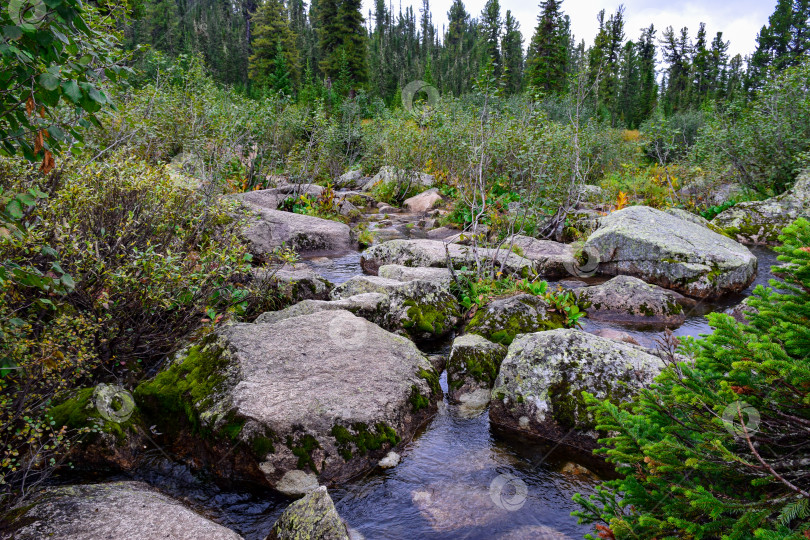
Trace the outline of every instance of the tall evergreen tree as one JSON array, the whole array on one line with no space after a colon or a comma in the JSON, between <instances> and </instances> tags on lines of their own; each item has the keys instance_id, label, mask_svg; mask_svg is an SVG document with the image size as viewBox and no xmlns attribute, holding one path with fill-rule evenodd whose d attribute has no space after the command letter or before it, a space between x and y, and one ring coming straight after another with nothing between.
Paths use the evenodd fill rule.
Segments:
<instances>
[{"instance_id":1,"label":"tall evergreen tree","mask_svg":"<svg viewBox=\"0 0 810 540\"><path fill-rule=\"evenodd\" d=\"M318 8L318 15L320 23L319 31L321 59L321 70L334 81L339 77L342 68L348 71L353 85L363 85L368 79L365 21L362 12L362 0L320 0Z\"/></svg>"},{"instance_id":2,"label":"tall evergreen tree","mask_svg":"<svg viewBox=\"0 0 810 540\"><path fill-rule=\"evenodd\" d=\"M299 59L296 35L292 31L286 8L282 0L265 0L259 7L253 17L253 41L252 45L253 53L249 59L249 72L250 78L257 86L270 88L280 91L291 93L294 84L297 84L299 78L298 59Z\"/></svg>"},{"instance_id":3,"label":"tall evergreen tree","mask_svg":"<svg viewBox=\"0 0 810 540\"><path fill-rule=\"evenodd\" d=\"M614 126L619 122L618 95L620 86L619 79L619 66L622 47L624 40L624 7L620 5L617 11L606 20L604 9L598 14L599 28L593 47L589 50L589 79L596 90L594 98L595 103L602 116L610 119Z\"/></svg>"},{"instance_id":4,"label":"tall evergreen tree","mask_svg":"<svg viewBox=\"0 0 810 540\"><path fill-rule=\"evenodd\" d=\"M666 88L662 96L662 102L664 113L668 116L676 112L687 109L690 103L689 96L691 81L691 59L693 48L689 35L688 28L682 28L678 35L671 26L664 31L661 43L664 59L668 64L666 75Z\"/></svg>"},{"instance_id":5,"label":"tall evergreen tree","mask_svg":"<svg viewBox=\"0 0 810 540\"><path fill-rule=\"evenodd\" d=\"M543 0L540 4L541 12L538 18L538 24L529 46L526 71L526 81L529 86L550 93L560 93L565 91L566 85L566 69L568 57L569 38L565 30L565 21L561 8L562 0Z\"/></svg>"},{"instance_id":6,"label":"tall evergreen tree","mask_svg":"<svg viewBox=\"0 0 810 540\"><path fill-rule=\"evenodd\" d=\"M764 82L769 68L780 70L796 65L802 61L810 51L810 0L778 0L774 13L770 16L768 25L762 28L757 38L757 49L751 58L747 86L751 89L759 88Z\"/></svg>"},{"instance_id":7,"label":"tall evergreen tree","mask_svg":"<svg viewBox=\"0 0 810 540\"><path fill-rule=\"evenodd\" d=\"M523 87L523 39L520 29L520 24L513 16L511 11L507 10L506 14L504 32L502 43L502 53L504 69L504 77L506 90L508 94L512 94L519 93Z\"/></svg>"},{"instance_id":8,"label":"tall evergreen tree","mask_svg":"<svg viewBox=\"0 0 810 540\"><path fill-rule=\"evenodd\" d=\"M488 0L481 14L479 25L481 44L482 63L492 62L494 75L497 79L502 75L503 67L501 58L500 45L502 25L499 0Z\"/></svg>"}]
</instances>

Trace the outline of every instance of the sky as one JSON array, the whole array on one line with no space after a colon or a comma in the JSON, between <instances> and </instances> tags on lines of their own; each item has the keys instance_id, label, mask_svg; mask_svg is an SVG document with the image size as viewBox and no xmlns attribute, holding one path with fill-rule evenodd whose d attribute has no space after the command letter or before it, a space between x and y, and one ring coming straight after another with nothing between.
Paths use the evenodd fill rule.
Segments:
<instances>
[{"instance_id":1,"label":"sky","mask_svg":"<svg viewBox=\"0 0 810 540\"><path fill-rule=\"evenodd\" d=\"M604 8L608 15L616 10L620 4L624 4L626 21L625 32L627 39L637 39L641 28L654 24L660 37L663 29L671 25L677 30L685 26L690 29L690 36L694 38L700 22L706 22L708 36L713 38L717 31L722 31L725 40L730 41L730 55L740 54L744 56L752 53L756 46L756 36L775 8L776 0L626 0L622 1L602 0L563 0L563 11L571 17L573 32L578 42L583 38L589 46L598 30L597 13ZM525 47L533 34L539 9L539 0L500 0L502 15L509 9L520 23ZM436 27L440 29L447 23L447 16L452 0L431 0L430 5ZM466 10L475 17L479 16L487 0L465 0ZM412 4L418 16L423 0L388 0L394 4L394 11L398 13L400 2L403 8ZM368 16L369 9L373 9L374 0L364 0L364 14Z\"/></svg>"}]
</instances>

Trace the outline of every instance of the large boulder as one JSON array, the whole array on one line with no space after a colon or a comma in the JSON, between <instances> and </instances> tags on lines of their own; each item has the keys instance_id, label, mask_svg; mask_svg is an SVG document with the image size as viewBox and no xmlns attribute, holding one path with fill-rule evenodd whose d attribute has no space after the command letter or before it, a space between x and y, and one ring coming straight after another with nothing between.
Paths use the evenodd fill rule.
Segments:
<instances>
[{"instance_id":1,"label":"large boulder","mask_svg":"<svg viewBox=\"0 0 810 540\"><path fill-rule=\"evenodd\" d=\"M261 190L250 191L236 195L235 198L252 205L267 209L274 210L278 209L285 200L289 198L298 198L303 195L313 198L319 197L324 191L324 187L314 184L288 184L280 187Z\"/></svg>"},{"instance_id":2,"label":"large boulder","mask_svg":"<svg viewBox=\"0 0 810 540\"><path fill-rule=\"evenodd\" d=\"M462 314L457 300L449 291L448 287L444 284L431 281L416 280L405 282L390 293L388 308L384 318L382 326L393 331L402 331L415 340L429 340L447 335L459 324Z\"/></svg>"},{"instance_id":3,"label":"large boulder","mask_svg":"<svg viewBox=\"0 0 810 540\"><path fill-rule=\"evenodd\" d=\"M548 304L540 297L529 294L521 294L494 300L477 311L466 327L466 332L480 335L494 342L509 345L518 334L529 333L559 328L563 326L564 321L561 315L550 310Z\"/></svg>"},{"instance_id":4,"label":"large boulder","mask_svg":"<svg viewBox=\"0 0 810 540\"><path fill-rule=\"evenodd\" d=\"M292 503L280 516L266 540L349 540L350 537L346 526L338 514L325 486L320 486L319 488L309 493L302 498Z\"/></svg>"},{"instance_id":5,"label":"large boulder","mask_svg":"<svg viewBox=\"0 0 810 540\"><path fill-rule=\"evenodd\" d=\"M695 301L680 294L645 282L637 278L629 276L617 276L602 284L583 288L576 290L579 299L590 304L586 309L587 317L593 320L660 325L681 325L687 319L687 309L696 306Z\"/></svg>"},{"instance_id":6,"label":"large boulder","mask_svg":"<svg viewBox=\"0 0 810 540\"><path fill-rule=\"evenodd\" d=\"M329 281L308 268L301 268L291 269L284 268L276 270L255 270L253 276L257 281L262 282L271 281L288 304L306 300L327 300L333 286Z\"/></svg>"},{"instance_id":7,"label":"large boulder","mask_svg":"<svg viewBox=\"0 0 810 540\"><path fill-rule=\"evenodd\" d=\"M496 379L501 363L507 352L506 347L492 342L476 334L467 334L456 338L453 342L451 351L447 364L447 378L450 398L455 401L463 401L464 396L484 389L488 403L490 391Z\"/></svg>"},{"instance_id":8,"label":"large boulder","mask_svg":"<svg viewBox=\"0 0 810 540\"><path fill-rule=\"evenodd\" d=\"M142 411L162 434L156 441L191 462L212 464L213 472L231 478L240 478L266 485L288 494L301 494L322 484L341 482L370 469L394 447L411 436L436 410L436 400L442 395L437 374L426 357L410 341L346 311L329 310L282 320L273 324L236 324L223 328L205 342L195 346L164 371L136 388L135 397Z\"/></svg>"},{"instance_id":9,"label":"large boulder","mask_svg":"<svg viewBox=\"0 0 810 540\"><path fill-rule=\"evenodd\" d=\"M428 190L407 199L403 202L403 206L413 213L425 213L433 209L442 204L443 200L436 187Z\"/></svg>"},{"instance_id":10,"label":"large boulder","mask_svg":"<svg viewBox=\"0 0 810 540\"><path fill-rule=\"evenodd\" d=\"M335 188L345 188L354 189L360 187L365 184L363 170L357 169L348 171L335 180L334 183Z\"/></svg>"},{"instance_id":11,"label":"large boulder","mask_svg":"<svg viewBox=\"0 0 810 540\"><path fill-rule=\"evenodd\" d=\"M408 185L415 187L431 188L435 182L435 178L431 175L420 172L410 172L393 167L387 166L381 168L377 175L376 175L362 187L362 191L368 191L381 184L394 183Z\"/></svg>"},{"instance_id":12,"label":"large boulder","mask_svg":"<svg viewBox=\"0 0 810 540\"><path fill-rule=\"evenodd\" d=\"M743 243L772 245L778 243L778 237L785 227L800 217L810 219L810 169L800 175L792 189L778 196L762 201L742 202L726 210L715 217L712 223Z\"/></svg>"},{"instance_id":13,"label":"large boulder","mask_svg":"<svg viewBox=\"0 0 810 540\"><path fill-rule=\"evenodd\" d=\"M387 295L404 284L402 281L375 276L368 276L363 275L356 276L337 286L333 289L330 296L334 300L345 299L356 295L368 293L379 293Z\"/></svg>"},{"instance_id":14,"label":"large boulder","mask_svg":"<svg viewBox=\"0 0 810 540\"><path fill-rule=\"evenodd\" d=\"M352 246L351 231L348 225L341 223L316 217L258 207L248 204L254 215L242 233L249 242L254 253L264 256L269 254L282 245L292 248L300 253L311 252L338 252L350 250Z\"/></svg>"},{"instance_id":15,"label":"large boulder","mask_svg":"<svg viewBox=\"0 0 810 540\"><path fill-rule=\"evenodd\" d=\"M559 442L588 451L595 447L599 435L595 430L595 422L582 396L582 392L589 392L599 399L608 399L614 403L628 401L641 389L651 384L663 365L660 359L641 347L602 338L575 329L560 329L518 336L510 346L493 389L490 410L490 419L493 424L526 435Z\"/></svg>"},{"instance_id":16,"label":"large boulder","mask_svg":"<svg viewBox=\"0 0 810 540\"><path fill-rule=\"evenodd\" d=\"M384 315L388 310L389 302L387 294L378 293L365 293L334 301L314 300L305 300L279 311L266 312L260 315L255 322L262 324L273 324L283 320L324 311L334 311L345 310L365 319L376 323L381 322Z\"/></svg>"},{"instance_id":17,"label":"large boulder","mask_svg":"<svg viewBox=\"0 0 810 540\"><path fill-rule=\"evenodd\" d=\"M475 266L475 252L472 247L455 244L448 244L442 241L425 239L414 240L393 240L373 246L362 253L361 264L365 272L376 275L381 266L395 264L411 267L429 267L446 268L448 264L447 253L455 269ZM505 249L477 248L479 260L485 263L489 263L496 259L498 268L504 262L504 270L508 273L526 276L533 273L533 262Z\"/></svg>"},{"instance_id":18,"label":"large boulder","mask_svg":"<svg viewBox=\"0 0 810 540\"><path fill-rule=\"evenodd\" d=\"M100 484L64 486L48 489L35 496L32 502L15 512L18 516L11 525L12 537L18 540L39 540L45 538L56 540L96 540L112 538L125 538L129 540L152 540L156 538L167 538L175 540L198 540L202 538L216 540L239 540L243 538L233 531L215 523L142 482L126 481Z\"/></svg>"},{"instance_id":19,"label":"large boulder","mask_svg":"<svg viewBox=\"0 0 810 540\"><path fill-rule=\"evenodd\" d=\"M714 298L744 290L756 277L757 259L749 250L737 242L700 225L646 206L633 206L613 213L601 219L601 227L589 237L583 249L590 253L599 253L599 272L608 275L632 275L648 282L698 298Z\"/></svg>"},{"instance_id":20,"label":"large boulder","mask_svg":"<svg viewBox=\"0 0 810 540\"><path fill-rule=\"evenodd\" d=\"M452 283L452 273L446 268L409 267L400 265L383 265L378 270L378 276L384 278L401 281L412 281L416 280L431 281L444 284L448 286Z\"/></svg>"},{"instance_id":21,"label":"large boulder","mask_svg":"<svg viewBox=\"0 0 810 540\"><path fill-rule=\"evenodd\" d=\"M518 252L525 258L535 262L535 268L538 274L547 278L557 278L571 275L572 269L577 268L579 264L575 257L575 249L570 245L547 240L541 240L521 235L515 235L506 239L503 244L504 247L514 246L519 248Z\"/></svg>"}]
</instances>

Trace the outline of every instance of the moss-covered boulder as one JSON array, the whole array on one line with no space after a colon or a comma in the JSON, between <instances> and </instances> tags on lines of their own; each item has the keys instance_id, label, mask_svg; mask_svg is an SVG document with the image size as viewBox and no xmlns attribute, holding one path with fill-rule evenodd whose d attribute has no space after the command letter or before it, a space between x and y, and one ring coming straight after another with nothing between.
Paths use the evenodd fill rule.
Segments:
<instances>
[{"instance_id":1,"label":"moss-covered boulder","mask_svg":"<svg viewBox=\"0 0 810 540\"><path fill-rule=\"evenodd\" d=\"M588 392L600 399L607 399L614 403L630 400L639 390L648 386L664 365L659 358L641 347L613 341L572 329L559 329L518 336L510 346L492 391L490 418L493 424L521 434L564 443L587 451L595 447L598 438L593 417L587 409L581 392Z\"/></svg>"},{"instance_id":2,"label":"moss-covered boulder","mask_svg":"<svg viewBox=\"0 0 810 540\"><path fill-rule=\"evenodd\" d=\"M535 262L535 270L541 276L548 278L557 278L571 275L571 269L578 266L578 262L575 257L575 250L571 245L519 235L513 235L504 241L503 246L507 248L511 246L524 257Z\"/></svg>"},{"instance_id":3,"label":"moss-covered boulder","mask_svg":"<svg viewBox=\"0 0 810 540\"><path fill-rule=\"evenodd\" d=\"M152 380L139 385L134 394L141 409L162 434L157 441L193 463L210 465L216 474L258 482L292 495L323 484L340 482L369 469L402 441L410 438L419 426L434 413L441 390L435 369L412 343L346 311L329 310L282 320L272 324L237 324L223 328L205 344L195 347Z\"/></svg>"},{"instance_id":4,"label":"moss-covered boulder","mask_svg":"<svg viewBox=\"0 0 810 540\"><path fill-rule=\"evenodd\" d=\"M583 249L590 253L598 253L599 261L598 272L608 275L631 275L653 284L699 298L714 298L744 290L754 279L757 271L757 259L746 247L731 239L700 225L649 207L633 205L602 218L600 228L589 237Z\"/></svg>"},{"instance_id":5,"label":"moss-covered boulder","mask_svg":"<svg viewBox=\"0 0 810 540\"><path fill-rule=\"evenodd\" d=\"M753 201L740 203L724 211L713 219L711 223L742 243L751 244L773 245L778 243L778 236L785 227L800 217L810 220L810 169L800 175L792 189L778 196L762 201Z\"/></svg>"},{"instance_id":6,"label":"moss-covered boulder","mask_svg":"<svg viewBox=\"0 0 810 540\"><path fill-rule=\"evenodd\" d=\"M277 210L286 199L291 198L297 199L302 196L307 196L315 199L323 193L324 188L316 184L286 184L279 187L245 192L234 195L233 197L246 203L259 207L272 210Z\"/></svg>"},{"instance_id":7,"label":"moss-covered boulder","mask_svg":"<svg viewBox=\"0 0 810 540\"><path fill-rule=\"evenodd\" d=\"M300 499L294 502L284 511L275 524L267 540L303 540L307 539L328 540L349 540L350 537L346 526L338 514L325 486L321 486Z\"/></svg>"},{"instance_id":8,"label":"moss-covered boulder","mask_svg":"<svg viewBox=\"0 0 810 540\"><path fill-rule=\"evenodd\" d=\"M357 276L335 288L332 293L333 300L343 300L354 297L359 293L367 294L373 292L385 295L385 305L378 310L372 321L387 329L421 341L439 338L448 334L459 324L462 314L457 299L451 294L447 283L436 280L427 281L417 280L403 282L375 276Z\"/></svg>"},{"instance_id":9,"label":"moss-covered boulder","mask_svg":"<svg viewBox=\"0 0 810 540\"><path fill-rule=\"evenodd\" d=\"M99 484L64 486L48 489L38 494L26 506L13 511L15 518L11 524L11 537L20 540L92 540L114 538L133 540L152 540L158 538L182 540L239 540L243 538L233 531L210 520L143 483L130 481Z\"/></svg>"},{"instance_id":10,"label":"moss-covered boulder","mask_svg":"<svg viewBox=\"0 0 810 540\"><path fill-rule=\"evenodd\" d=\"M655 325L679 326L685 321L690 310L696 305L695 301L680 294L645 282L637 278L629 276L617 276L602 284L578 289L576 293L582 302L588 304L586 311L588 318L594 320Z\"/></svg>"},{"instance_id":11,"label":"moss-covered boulder","mask_svg":"<svg viewBox=\"0 0 810 540\"><path fill-rule=\"evenodd\" d=\"M454 268L474 267L476 259L473 247L429 239L415 239L413 240L391 240L371 247L362 253L361 264L366 273L377 275L381 266L395 264L412 267L448 268L448 257ZM506 249L478 248L478 259L484 263L489 263L496 259L499 268L502 262L505 273L525 276L534 273L534 263Z\"/></svg>"},{"instance_id":12,"label":"moss-covered boulder","mask_svg":"<svg viewBox=\"0 0 810 540\"><path fill-rule=\"evenodd\" d=\"M560 328L564 325L564 319L558 314L550 311L547 303L540 297L528 294L521 294L504 298L496 299L477 311L466 327L466 332L480 335L496 343L508 345L520 334Z\"/></svg>"},{"instance_id":13,"label":"moss-covered boulder","mask_svg":"<svg viewBox=\"0 0 810 540\"><path fill-rule=\"evenodd\" d=\"M465 395L470 394L478 390L485 390L488 396L497 376L502 360L506 355L507 349L502 345L494 343L476 334L467 334L454 339L447 365L447 376L449 391L449 396L453 401L462 402Z\"/></svg>"}]
</instances>

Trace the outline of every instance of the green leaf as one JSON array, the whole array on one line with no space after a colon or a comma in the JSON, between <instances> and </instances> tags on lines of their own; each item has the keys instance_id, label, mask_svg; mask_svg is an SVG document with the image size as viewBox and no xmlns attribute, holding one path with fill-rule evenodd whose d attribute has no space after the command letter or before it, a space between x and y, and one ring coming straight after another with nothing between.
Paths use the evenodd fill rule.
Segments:
<instances>
[{"instance_id":1,"label":"green leaf","mask_svg":"<svg viewBox=\"0 0 810 540\"><path fill-rule=\"evenodd\" d=\"M82 93L78 85L75 81L71 80L62 83L62 88L63 94L69 98L73 103L79 103L82 97Z\"/></svg>"},{"instance_id":2,"label":"green leaf","mask_svg":"<svg viewBox=\"0 0 810 540\"><path fill-rule=\"evenodd\" d=\"M23 214L22 207L21 203L15 199L8 203L5 209L6 213L13 219L18 220L23 218Z\"/></svg>"},{"instance_id":3,"label":"green leaf","mask_svg":"<svg viewBox=\"0 0 810 540\"><path fill-rule=\"evenodd\" d=\"M60 279L61 283L66 286L69 290L74 290L76 285L75 282L69 274L64 274Z\"/></svg>"},{"instance_id":4,"label":"green leaf","mask_svg":"<svg viewBox=\"0 0 810 540\"><path fill-rule=\"evenodd\" d=\"M38 78L39 83L48 91L53 91L59 88L60 83L59 79L55 76L49 73L42 73Z\"/></svg>"}]
</instances>

